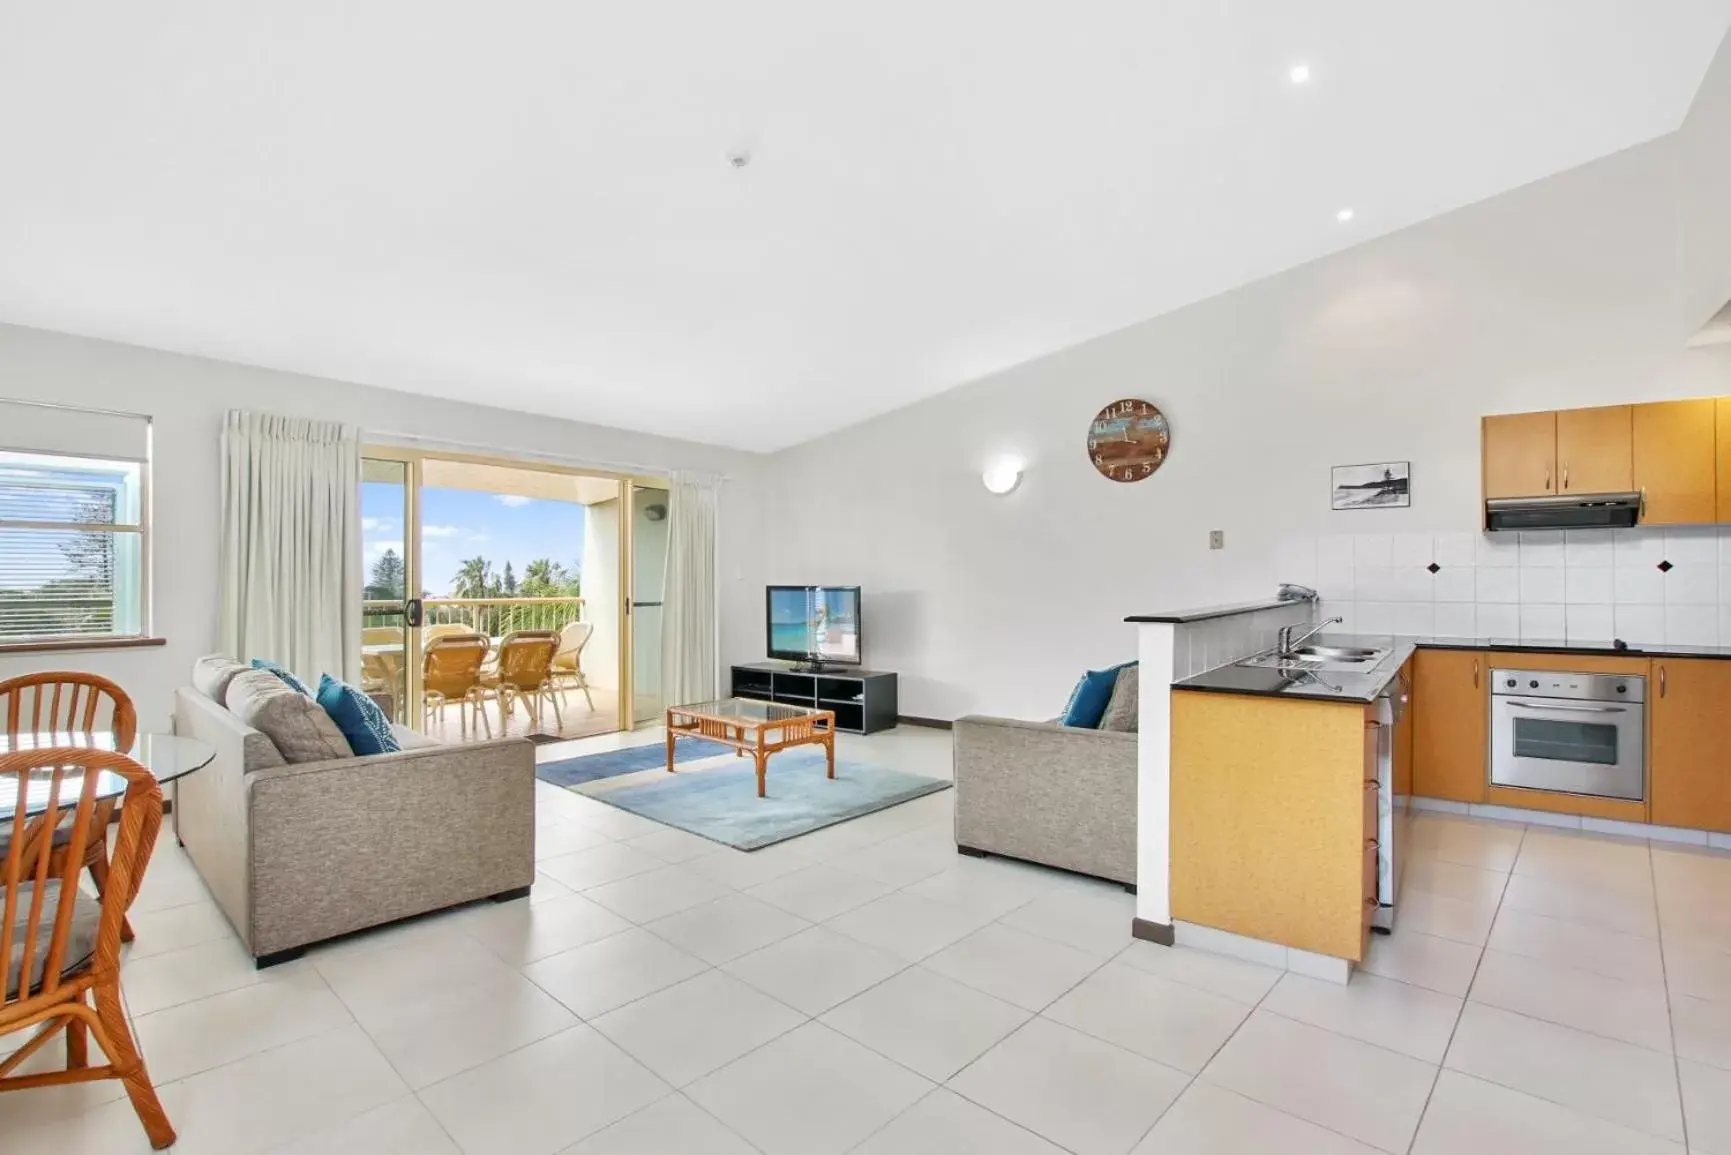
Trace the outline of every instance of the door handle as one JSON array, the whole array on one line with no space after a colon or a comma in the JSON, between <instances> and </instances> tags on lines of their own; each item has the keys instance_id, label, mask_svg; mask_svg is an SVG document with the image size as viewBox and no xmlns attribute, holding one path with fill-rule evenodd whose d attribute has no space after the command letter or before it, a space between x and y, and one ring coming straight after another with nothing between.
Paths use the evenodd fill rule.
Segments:
<instances>
[{"instance_id":1,"label":"door handle","mask_svg":"<svg viewBox=\"0 0 1731 1155\"><path fill-rule=\"evenodd\" d=\"M1667 675L1665 667L1662 664L1659 668L1659 682L1660 698L1666 697L1667 687Z\"/></svg>"},{"instance_id":2,"label":"door handle","mask_svg":"<svg viewBox=\"0 0 1731 1155\"><path fill-rule=\"evenodd\" d=\"M1473 687L1477 689L1480 685L1480 665L1479 661L1476 657L1473 662Z\"/></svg>"},{"instance_id":3,"label":"door handle","mask_svg":"<svg viewBox=\"0 0 1731 1155\"><path fill-rule=\"evenodd\" d=\"M1552 466L1548 463L1545 467L1545 473L1544 488L1546 492L1552 491Z\"/></svg>"},{"instance_id":4,"label":"door handle","mask_svg":"<svg viewBox=\"0 0 1731 1155\"><path fill-rule=\"evenodd\" d=\"M1569 468L1566 460L1562 466L1562 486L1565 491L1569 488Z\"/></svg>"},{"instance_id":5,"label":"door handle","mask_svg":"<svg viewBox=\"0 0 1731 1155\"><path fill-rule=\"evenodd\" d=\"M1547 703L1542 704L1516 700L1506 700L1508 706L1542 712L1546 711L1601 714L1627 712L1627 708L1622 706L1597 706Z\"/></svg>"},{"instance_id":6,"label":"door handle","mask_svg":"<svg viewBox=\"0 0 1731 1155\"><path fill-rule=\"evenodd\" d=\"M416 598L405 601L404 610L406 624L411 628L420 628L423 623L424 607L421 599Z\"/></svg>"}]
</instances>

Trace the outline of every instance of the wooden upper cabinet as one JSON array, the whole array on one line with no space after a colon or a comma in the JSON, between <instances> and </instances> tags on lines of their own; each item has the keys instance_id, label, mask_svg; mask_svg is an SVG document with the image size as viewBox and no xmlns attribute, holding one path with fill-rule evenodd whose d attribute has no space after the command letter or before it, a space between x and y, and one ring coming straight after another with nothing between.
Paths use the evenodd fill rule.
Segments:
<instances>
[{"instance_id":1,"label":"wooden upper cabinet","mask_svg":"<svg viewBox=\"0 0 1731 1155\"><path fill-rule=\"evenodd\" d=\"M1484 495L1487 499L1517 497L1543 496L1557 492L1557 415L1551 412L1490 416L1482 418L1482 448Z\"/></svg>"},{"instance_id":2,"label":"wooden upper cabinet","mask_svg":"<svg viewBox=\"0 0 1731 1155\"><path fill-rule=\"evenodd\" d=\"M1475 804L1485 802L1487 786L1488 692L1488 655L1479 652L1425 649L1415 654L1412 699L1412 794Z\"/></svg>"},{"instance_id":3,"label":"wooden upper cabinet","mask_svg":"<svg viewBox=\"0 0 1731 1155\"><path fill-rule=\"evenodd\" d=\"M1717 520L1721 522L1731 522L1731 397L1721 397L1716 400L1717 421Z\"/></svg>"},{"instance_id":4,"label":"wooden upper cabinet","mask_svg":"<svg viewBox=\"0 0 1731 1155\"><path fill-rule=\"evenodd\" d=\"M1662 525L1707 524L1719 519L1718 479L1716 433L1721 405L1711 398L1636 405L1632 407L1633 487L1646 496L1642 524Z\"/></svg>"},{"instance_id":5,"label":"wooden upper cabinet","mask_svg":"<svg viewBox=\"0 0 1731 1155\"><path fill-rule=\"evenodd\" d=\"M1556 418L1557 494L1594 494L1631 491L1634 487L1632 461L1632 405L1558 411Z\"/></svg>"},{"instance_id":6,"label":"wooden upper cabinet","mask_svg":"<svg viewBox=\"0 0 1731 1155\"><path fill-rule=\"evenodd\" d=\"M1725 721L1731 709L1731 661L1661 659L1653 662L1648 701L1650 736L1649 792L1652 823L1731 833L1731 770L1724 753Z\"/></svg>"}]
</instances>

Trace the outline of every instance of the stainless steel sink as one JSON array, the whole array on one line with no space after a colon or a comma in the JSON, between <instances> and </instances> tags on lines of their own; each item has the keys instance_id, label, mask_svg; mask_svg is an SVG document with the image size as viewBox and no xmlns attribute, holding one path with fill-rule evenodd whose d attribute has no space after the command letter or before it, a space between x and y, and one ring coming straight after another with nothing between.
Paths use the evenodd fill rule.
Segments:
<instances>
[{"instance_id":1,"label":"stainless steel sink","mask_svg":"<svg viewBox=\"0 0 1731 1155\"><path fill-rule=\"evenodd\" d=\"M1374 648L1352 647L1340 647L1320 645L1305 645L1294 650L1293 654L1302 658L1333 662L1363 663L1380 659L1388 651Z\"/></svg>"}]
</instances>

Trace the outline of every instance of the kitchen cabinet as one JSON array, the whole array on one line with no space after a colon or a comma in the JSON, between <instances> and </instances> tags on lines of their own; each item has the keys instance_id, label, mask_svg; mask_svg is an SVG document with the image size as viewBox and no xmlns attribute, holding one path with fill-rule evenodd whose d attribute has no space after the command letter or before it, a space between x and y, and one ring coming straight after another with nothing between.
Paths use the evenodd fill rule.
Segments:
<instances>
[{"instance_id":1,"label":"kitchen cabinet","mask_svg":"<svg viewBox=\"0 0 1731 1155\"><path fill-rule=\"evenodd\" d=\"M1594 494L1630 491L1633 487L1632 454L1632 406L1623 405L1559 411L1556 415L1557 492L1563 494Z\"/></svg>"},{"instance_id":2,"label":"kitchen cabinet","mask_svg":"<svg viewBox=\"0 0 1731 1155\"><path fill-rule=\"evenodd\" d=\"M1731 522L1731 397L1716 398L1717 518L1719 522Z\"/></svg>"},{"instance_id":3,"label":"kitchen cabinet","mask_svg":"<svg viewBox=\"0 0 1731 1155\"><path fill-rule=\"evenodd\" d=\"M1731 767L1724 754L1725 720L1731 705L1731 661L1666 659L1655 659L1649 689L1649 787L1652 823L1731 833Z\"/></svg>"},{"instance_id":4,"label":"kitchen cabinet","mask_svg":"<svg viewBox=\"0 0 1731 1155\"><path fill-rule=\"evenodd\" d=\"M1425 649L1415 654L1412 700L1412 791L1414 795L1471 803L1482 803L1486 798L1488 721L1487 656L1475 651Z\"/></svg>"},{"instance_id":5,"label":"kitchen cabinet","mask_svg":"<svg viewBox=\"0 0 1731 1155\"><path fill-rule=\"evenodd\" d=\"M1488 499L1539 496L1556 492L1557 415L1551 412L1489 416L1481 422L1484 497Z\"/></svg>"},{"instance_id":6,"label":"kitchen cabinet","mask_svg":"<svg viewBox=\"0 0 1731 1155\"><path fill-rule=\"evenodd\" d=\"M1657 525L1710 524L1720 519L1718 455L1731 447L1719 445L1718 429L1731 415L1720 416L1729 407L1711 398L1636 405L1632 407L1632 487L1645 495L1642 524Z\"/></svg>"}]
</instances>

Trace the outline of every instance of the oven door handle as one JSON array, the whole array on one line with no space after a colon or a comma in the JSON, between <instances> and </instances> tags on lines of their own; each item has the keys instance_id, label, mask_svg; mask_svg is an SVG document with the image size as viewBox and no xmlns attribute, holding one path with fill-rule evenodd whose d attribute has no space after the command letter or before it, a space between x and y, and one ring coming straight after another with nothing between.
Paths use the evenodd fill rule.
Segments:
<instances>
[{"instance_id":1,"label":"oven door handle","mask_svg":"<svg viewBox=\"0 0 1731 1155\"><path fill-rule=\"evenodd\" d=\"M1615 705L1609 706L1576 705L1570 704L1539 704L1516 700L1504 699L1508 706L1540 712L1551 711L1570 713L1585 713L1602 714L1627 712L1627 707Z\"/></svg>"}]
</instances>

